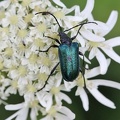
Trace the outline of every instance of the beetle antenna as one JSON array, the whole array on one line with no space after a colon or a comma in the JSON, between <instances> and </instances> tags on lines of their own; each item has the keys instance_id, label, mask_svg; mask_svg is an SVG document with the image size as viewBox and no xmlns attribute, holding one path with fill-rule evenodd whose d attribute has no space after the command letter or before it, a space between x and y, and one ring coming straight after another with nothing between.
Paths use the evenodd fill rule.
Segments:
<instances>
[{"instance_id":1,"label":"beetle antenna","mask_svg":"<svg viewBox=\"0 0 120 120\"><path fill-rule=\"evenodd\" d=\"M52 13L48 12L39 12L34 15L39 14L46 15L51 14L49 15L53 16L57 23L60 29L61 32L62 30L62 28L59 23L57 19Z\"/></svg>"},{"instance_id":2,"label":"beetle antenna","mask_svg":"<svg viewBox=\"0 0 120 120\"><path fill-rule=\"evenodd\" d=\"M84 23L81 23L70 28L66 30L64 30L64 32L69 31L74 28L81 26L85 25L83 24L93 23L97 25L99 25L95 22L89 22L85 21ZM81 27L80 28L81 30Z\"/></svg>"},{"instance_id":3,"label":"beetle antenna","mask_svg":"<svg viewBox=\"0 0 120 120\"><path fill-rule=\"evenodd\" d=\"M83 25L91 23L93 23L97 25L99 25L95 22L84 22L86 23L82 23L75 26L71 28L70 29L80 26L75 36L74 36L70 39L74 40L77 36L79 32ZM68 30L67 29L67 31L68 31Z\"/></svg>"}]
</instances>

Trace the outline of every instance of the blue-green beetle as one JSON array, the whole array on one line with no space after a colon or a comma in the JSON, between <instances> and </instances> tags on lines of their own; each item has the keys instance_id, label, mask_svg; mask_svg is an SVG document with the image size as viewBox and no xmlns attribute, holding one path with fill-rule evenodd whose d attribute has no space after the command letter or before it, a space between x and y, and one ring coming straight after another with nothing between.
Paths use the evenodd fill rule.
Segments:
<instances>
[{"instance_id":1,"label":"blue-green beetle","mask_svg":"<svg viewBox=\"0 0 120 120\"><path fill-rule=\"evenodd\" d=\"M60 61L61 72L64 80L68 81L69 82L74 80L78 77L80 69L79 66L80 66L79 55L79 46L77 42L73 42L69 45L65 44L65 43L60 45L58 48L59 57Z\"/></svg>"},{"instance_id":2,"label":"blue-green beetle","mask_svg":"<svg viewBox=\"0 0 120 120\"><path fill-rule=\"evenodd\" d=\"M95 23L93 22L87 22L87 21L83 23L77 25L67 30L63 31L62 32L62 28L59 23L55 16L52 13L48 12L40 12L35 14L38 14L47 15L49 14L54 17L54 18L59 26L60 32L58 34L60 38L60 40L59 40L55 38L53 38L49 36L44 36L50 38L60 45L54 45L50 46L47 50L43 51L39 50L41 52L48 52L49 49L53 47L57 47L58 49L59 58L60 62L59 61L53 69L52 69L50 74L47 79L45 84L44 85L41 89L43 89L47 83L47 82L49 78L53 73L58 65L60 64L62 76L63 76L63 79L69 82L71 82L77 78L79 74L79 72L81 72L84 78L84 73L80 66L80 60L79 55L82 55L83 57L84 58L83 54L79 51L79 44L76 42L72 42L77 36L79 32L79 31L84 24L91 23ZM76 27L77 27L80 26L76 34L76 35L71 38L65 33L65 32L70 30ZM84 59L83 60L84 63ZM84 81L85 83L85 80Z\"/></svg>"}]
</instances>

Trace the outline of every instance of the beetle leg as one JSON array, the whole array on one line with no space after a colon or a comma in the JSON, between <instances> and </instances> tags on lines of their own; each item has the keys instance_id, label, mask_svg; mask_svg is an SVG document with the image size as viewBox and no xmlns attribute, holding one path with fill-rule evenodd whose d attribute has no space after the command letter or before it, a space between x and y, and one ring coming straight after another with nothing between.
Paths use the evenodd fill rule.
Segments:
<instances>
[{"instance_id":1,"label":"beetle leg","mask_svg":"<svg viewBox=\"0 0 120 120\"><path fill-rule=\"evenodd\" d=\"M59 44L61 44L58 39L50 37L51 36L47 36L43 35L46 37L51 39L55 41Z\"/></svg>"},{"instance_id":2,"label":"beetle leg","mask_svg":"<svg viewBox=\"0 0 120 120\"><path fill-rule=\"evenodd\" d=\"M89 70L88 68L85 68L84 56L82 52L79 51L79 55L83 56L83 67L84 69Z\"/></svg>"},{"instance_id":3,"label":"beetle leg","mask_svg":"<svg viewBox=\"0 0 120 120\"><path fill-rule=\"evenodd\" d=\"M50 48L52 48L53 46L53 48L57 47L58 49L58 46L56 45L51 45L47 50L41 51L43 50L37 50L40 52L48 52Z\"/></svg>"},{"instance_id":4,"label":"beetle leg","mask_svg":"<svg viewBox=\"0 0 120 120\"><path fill-rule=\"evenodd\" d=\"M84 87L83 87L86 93L90 93L89 92L86 86L86 83L84 74L81 68L80 67L80 71L83 77L84 83Z\"/></svg>"},{"instance_id":5,"label":"beetle leg","mask_svg":"<svg viewBox=\"0 0 120 120\"><path fill-rule=\"evenodd\" d=\"M83 53L79 51L79 55L83 56L83 68L85 68L85 62ZM82 69L82 71L83 71L83 70Z\"/></svg>"},{"instance_id":6,"label":"beetle leg","mask_svg":"<svg viewBox=\"0 0 120 120\"><path fill-rule=\"evenodd\" d=\"M84 82L84 87L86 90L86 85L84 73L82 69L80 67L80 71L82 75Z\"/></svg>"},{"instance_id":7,"label":"beetle leg","mask_svg":"<svg viewBox=\"0 0 120 120\"><path fill-rule=\"evenodd\" d=\"M85 64L84 57L83 53L79 51L79 55L83 56L83 67L81 68L85 68ZM83 71L83 69L81 70ZM83 74L84 74L85 73L83 73Z\"/></svg>"},{"instance_id":8,"label":"beetle leg","mask_svg":"<svg viewBox=\"0 0 120 120\"><path fill-rule=\"evenodd\" d=\"M79 55L80 55L84 56L82 52L79 51Z\"/></svg>"},{"instance_id":9,"label":"beetle leg","mask_svg":"<svg viewBox=\"0 0 120 120\"><path fill-rule=\"evenodd\" d=\"M51 71L46 81L45 82L44 86L39 90L39 91L43 89L46 85L48 80L49 80L50 77L53 73L59 64L59 62L58 62Z\"/></svg>"},{"instance_id":10,"label":"beetle leg","mask_svg":"<svg viewBox=\"0 0 120 120\"><path fill-rule=\"evenodd\" d=\"M84 78L85 70L85 64L84 57L83 53L79 51L79 55L82 55L83 57L83 61L82 70L80 67L80 73L81 71L84 81L84 88L86 88L85 77Z\"/></svg>"}]
</instances>

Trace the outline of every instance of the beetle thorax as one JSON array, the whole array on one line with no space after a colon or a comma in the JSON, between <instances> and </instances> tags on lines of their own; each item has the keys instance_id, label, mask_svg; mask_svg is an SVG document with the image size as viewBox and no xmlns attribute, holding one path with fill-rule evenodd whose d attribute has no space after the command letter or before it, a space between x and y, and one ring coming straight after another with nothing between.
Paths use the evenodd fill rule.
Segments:
<instances>
[{"instance_id":1,"label":"beetle thorax","mask_svg":"<svg viewBox=\"0 0 120 120\"><path fill-rule=\"evenodd\" d=\"M70 45L72 41L70 37L68 36L66 36L68 35L63 32L60 32L59 34L61 43L65 44Z\"/></svg>"}]
</instances>

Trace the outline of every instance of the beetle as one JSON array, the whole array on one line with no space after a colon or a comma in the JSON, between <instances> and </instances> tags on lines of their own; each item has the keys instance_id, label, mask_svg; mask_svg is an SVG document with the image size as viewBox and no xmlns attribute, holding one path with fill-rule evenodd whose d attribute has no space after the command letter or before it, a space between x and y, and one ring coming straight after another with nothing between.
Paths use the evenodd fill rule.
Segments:
<instances>
[{"instance_id":1,"label":"beetle","mask_svg":"<svg viewBox=\"0 0 120 120\"><path fill-rule=\"evenodd\" d=\"M52 45L46 50L45 51L39 50L39 52L48 52L50 48L58 48L59 60L59 61L54 67L51 71L44 85L40 90L44 88L47 83L47 82L59 64L60 64L61 71L63 79L68 82L71 82L77 78L79 74L79 72L81 72L83 76L84 80L84 84L86 87L85 83L84 72L81 68L80 66L80 62L79 55L82 55L83 57L83 63L84 61L84 56L79 50L79 44L77 42L73 42L73 41L77 36L80 30L84 24L91 23L95 23L93 22L85 22L77 25L71 28L64 31L63 32L62 28L59 23L57 19L52 13L48 12L39 12L35 14L49 15L48 14L52 16L53 16L53 17L56 21L59 27L60 31L58 34L58 35L60 38L60 40L59 40L55 38L53 38L49 36L44 36L53 40L57 43L59 44L59 46L54 44L55 45ZM65 32L70 30L76 27L77 27L80 26L76 34L76 35L71 38L65 33Z\"/></svg>"}]
</instances>

